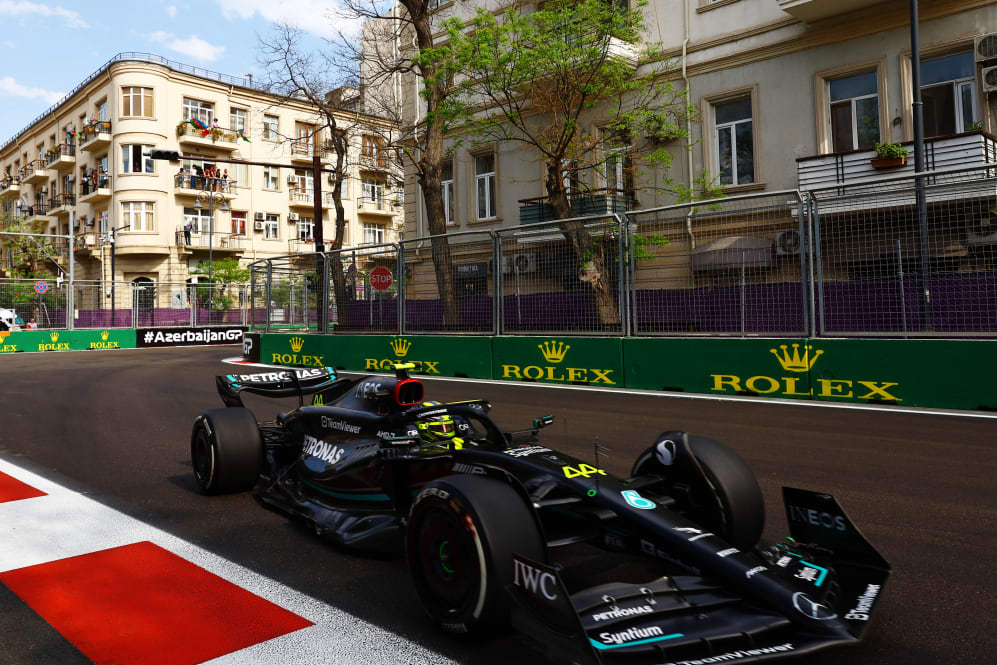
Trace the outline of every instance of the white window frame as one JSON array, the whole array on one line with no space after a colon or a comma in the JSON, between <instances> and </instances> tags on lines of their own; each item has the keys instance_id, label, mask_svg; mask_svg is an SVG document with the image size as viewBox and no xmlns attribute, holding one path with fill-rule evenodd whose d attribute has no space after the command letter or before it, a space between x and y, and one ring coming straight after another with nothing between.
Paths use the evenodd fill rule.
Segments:
<instances>
[{"instance_id":1,"label":"white window frame","mask_svg":"<svg viewBox=\"0 0 997 665\"><path fill-rule=\"evenodd\" d=\"M209 127L214 119L214 103L195 99L193 98L184 97L182 103L182 112L183 120L188 121L195 117Z\"/></svg>"},{"instance_id":2,"label":"white window frame","mask_svg":"<svg viewBox=\"0 0 997 665\"><path fill-rule=\"evenodd\" d=\"M454 212L455 196L455 188L453 160L449 160L449 167L450 171L448 179L441 179L442 192L444 209L445 222L447 226L453 226L457 224ZM441 176L443 175L441 169Z\"/></svg>"},{"instance_id":3,"label":"white window frame","mask_svg":"<svg viewBox=\"0 0 997 665\"><path fill-rule=\"evenodd\" d=\"M107 101L105 97L105 99L98 101L95 108L95 112L96 120L101 121L107 121L108 119Z\"/></svg>"},{"instance_id":4,"label":"white window frame","mask_svg":"<svg viewBox=\"0 0 997 665\"><path fill-rule=\"evenodd\" d=\"M188 222L193 222L193 227L192 232L199 234L211 232L211 221L213 217L213 211L208 208L195 208L187 207L183 209L183 222L185 227Z\"/></svg>"},{"instance_id":5,"label":"white window frame","mask_svg":"<svg viewBox=\"0 0 997 665\"><path fill-rule=\"evenodd\" d=\"M383 206L384 197L385 181L381 179L366 177L362 177L362 200L367 201L375 202Z\"/></svg>"},{"instance_id":6,"label":"white window frame","mask_svg":"<svg viewBox=\"0 0 997 665\"><path fill-rule=\"evenodd\" d=\"M473 166L475 177L475 197L474 202L476 219L480 221L490 221L497 218L497 157L494 151L473 154ZM491 171L478 172L478 158L492 157ZM481 192L486 194L484 203L485 207L482 216L481 201Z\"/></svg>"},{"instance_id":7,"label":"white window frame","mask_svg":"<svg viewBox=\"0 0 997 665\"><path fill-rule=\"evenodd\" d=\"M714 114L714 137L715 145L712 154L714 161L713 168L719 180L721 176L720 161L720 131L725 130L730 130L730 143L731 183L722 183L726 186L737 186L754 184L755 180L754 168L752 168L752 180L748 182L740 182L737 159L738 150L737 141L737 130L739 125L751 124L752 162L754 166L755 156L754 125L753 108L752 113L747 119L743 119L721 123L716 123L716 107L725 104L742 100L746 98L751 106L751 97L737 97L712 103Z\"/></svg>"},{"instance_id":8,"label":"white window frame","mask_svg":"<svg viewBox=\"0 0 997 665\"><path fill-rule=\"evenodd\" d=\"M279 116L270 114L263 114L263 139L269 141L279 141Z\"/></svg>"},{"instance_id":9,"label":"white window frame","mask_svg":"<svg viewBox=\"0 0 997 665\"><path fill-rule=\"evenodd\" d=\"M238 107L230 107L230 128L234 132L238 132L241 128L244 132L248 130L249 113L247 109Z\"/></svg>"},{"instance_id":10,"label":"white window frame","mask_svg":"<svg viewBox=\"0 0 997 665\"><path fill-rule=\"evenodd\" d=\"M314 190L314 172L310 169L294 169L294 175L296 182L295 188L300 193L312 193Z\"/></svg>"},{"instance_id":11,"label":"white window frame","mask_svg":"<svg viewBox=\"0 0 997 665\"><path fill-rule=\"evenodd\" d=\"M818 150L820 154L834 153L831 129L830 104L830 81L858 75L872 71L876 73L879 114L879 142L883 141L889 130L889 106L886 102L888 98L887 63L885 56L879 60L862 62L814 73L816 123L818 142ZM756 180L760 179L757 170L758 147L756 143ZM762 132L756 127L756 137ZM853 129L857 131L857 124L853 122ZM853 137L853 145L857 144L857 139Z\"/></svg>"},{"instance_id":12,"label":"white window frame","mask_svg":"<svg viewBox=\"0 0 997 665\"><path fill-rule=\"evenodd\" d=\"M280 191L280 169L277 167L263 166L263 178L262 189L269 191ZM273 187L269 186L273 183Z\"/></svg>"},{"instance_id":13,"label":"white window frame","mask_svg":"<svg viewBox=\"0 0 997 665\"><path fill-rule=\"evenodd\" d=\"M123 175L134 175L138 174L155 175L155 161L150 158L147 153L154 147L146 144L124 144L119 147L121 147L120 173ZM140 170L136 171L132 169L135 162L136 154L141 161Z\"/></svg>"},{"instance_id":14,"label":"white window frame","mask_svg":"<svg viewBox=\"0 0 997 665\"><path fill-rule=\"evenodd\" d=\"M266 213L264 224L264 240L280 240L279 227L279 215L274 213Z\"/></svg>"},{"instance_id":15,"label":"white window frame","mask_svg":"<svg viewBox=\"0 0 997 665\"><path fill-rule=\"evenodd\" d=\"M128 100L129 113L122 113L122 117L150 118L154 118L154 89L150 87L132 86L122 86L122 108L124 110L125 100Z\"/></svg>"},{"instance_id":16,"label":"white window frame","mask_svg":"<svg viewBox=\"0 0 997 665\"><path fill-rule=\"evenodd\" d=\"M301 241L314 240L314 232L315 224L312 217L302 217L296 223L297 239Z\"/></svg>"},{"instance_id":17,"label":"white window frame","mask_svg":"<svg viewBox=\"0 0 997 665\"><path fill-rule=\"evenodd\" d=\"M385 226L381 224L371 223L363 223L364 240L363 245L380 245L385 243Z\"/></svg>"},{"instance_id":18,"label":"white window frame","mask_svg":"<svg viewBox=\"0 0 997 665\"><path fill-rule=\"evenodd\" d=\"M248 216L248 211L237 211L233 210L231 213L232 233L235 236L247 236Z\"/></svg>"},{"instance_id":19,"label":"white window frame","mask_svg":"<svg viewBox=\"0 0 997 665\"><path fill-rule=\"evenodd\" d=\"M109 209L104 209L96 213L96 223L97 233L105 235L109 232Z\"/></svg>"},{"instance_id":20,"label":"white window frame","mask_svg":"<svg viewBox=\"0 0 997 665\"><path fill-rule=\"evenodd\" d=\"M131 232L155 232L155 206L153 202L141 201L125 201L121 203L121 217L122 225L131 225L124 231Z\"/></svg>"}]
</instances>

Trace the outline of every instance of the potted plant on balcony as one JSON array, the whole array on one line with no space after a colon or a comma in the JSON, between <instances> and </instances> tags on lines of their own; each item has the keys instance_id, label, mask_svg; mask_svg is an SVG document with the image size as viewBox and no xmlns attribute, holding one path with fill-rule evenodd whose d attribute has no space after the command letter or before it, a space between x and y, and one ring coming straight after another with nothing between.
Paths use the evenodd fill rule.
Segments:
<instances>
[{"instance_id":1,"label":"potted plant on balcony","mask_svg":"<svg viewBox=\"0 0 997 665\"><path fill-rule=\"evenodd\" d=\"M178 138L182 137L185 133L186 129L187 121L182 121L176 124L176 134Z\"/></svg>"},{"instance_id":2,"label":"potted plant on balcony","mask_svg":"<svg viewBox=\"0 0 997 665\"><path fill-rule=\"evenodd\" d=\"M877 157L870 159L871 166L878 169L899 167L905 165L908 152L900 143L877 143L875 146Z\"/></svg>"}]
</instances>

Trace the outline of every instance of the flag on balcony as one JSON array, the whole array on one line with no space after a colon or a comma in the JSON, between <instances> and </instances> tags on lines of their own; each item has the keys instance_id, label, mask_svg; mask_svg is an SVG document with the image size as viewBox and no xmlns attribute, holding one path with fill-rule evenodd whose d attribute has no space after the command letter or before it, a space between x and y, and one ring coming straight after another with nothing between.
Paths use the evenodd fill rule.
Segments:
<instances>
[{"instance_id":1,"label":"flag on balcony","mask_svg":"<svg viewBox=\"0 0 997 665\"><path fill-rule=\"evenodd\" d=\"M249 138L245 136L244 131L243 129L238 129L237 132L238 137L242 139L243 141L247 142L251 142Z\"/></svg>"},{"instance_id":2,"label":"flag on balcony","mask_svg":"<svg viewBox=\"0 0 997 665\"><path fill-rule=\"evenodd\" d=\"M201 130L201 138L205 138L210 132L210 129L201 121L198 118L194 117L190 119L190 124L197 129Z\"/></svg>"}]
</instances>

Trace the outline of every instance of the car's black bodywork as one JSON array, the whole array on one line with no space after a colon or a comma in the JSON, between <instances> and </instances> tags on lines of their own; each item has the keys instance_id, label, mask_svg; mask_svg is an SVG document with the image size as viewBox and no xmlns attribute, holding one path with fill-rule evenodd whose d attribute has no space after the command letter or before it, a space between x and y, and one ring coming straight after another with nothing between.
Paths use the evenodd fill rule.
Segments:
<instances>
[{"instance_id":1,"label":"car's black bodywork","mask_svg":"<svg viewBox=\"0 0 997 665\"><path fill-rule=\"evenodd\" d=\"M860 640L889 573L889 565L861 535L832 496L786 487L783 495L792 537L776 545L758 545L763 517L760 491L746 466L721 444L680 432L666 432L635 462L633 478L619 479L598 468L597 460L583 461L543 446L536 438L544 418L527 431L504 433L490 420L488 402L422 403L422 385L400 368L396 377L337 378L331 369L296 370L218 377L218 390L228 409L204 412L195 423L192 447L196 477L207 492L255 488L260 500L307 521L340 543L364 550L407 551L418 593L436 622L450 632L469 632L506 617L555 662L695 665L762 660L799 655L827 645ZM600 581L573 572L567 552L578 546L598 548L647 572L639 581L614 581L609 567ZM311 406L300 406L251 432L255 419L238 420L226 412L242 411L242 392L273 396L313 396ZM419 434L419 423L445 414L454 418L457 437L429 444ZM219 485L219 478L237 476L236 486Z\"/></svg>"}]
</instances>

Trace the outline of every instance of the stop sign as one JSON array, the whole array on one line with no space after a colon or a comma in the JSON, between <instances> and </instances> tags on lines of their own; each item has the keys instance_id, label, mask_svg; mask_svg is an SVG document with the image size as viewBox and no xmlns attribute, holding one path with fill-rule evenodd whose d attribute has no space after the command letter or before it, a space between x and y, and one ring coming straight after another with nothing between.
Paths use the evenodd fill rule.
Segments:
<instances>
[{"instance_id":1,"label":"stop sign","mask_svg":"<svg viewBox=\"0 0 997 665\"><path fill-rule=\"evenodd\" d=\"M376 267L370 274L369 280L371 285L374 289L381 290L389 288L393 282L393 276L391 271L385 267Z\"/></svg>"}]
</instances>

